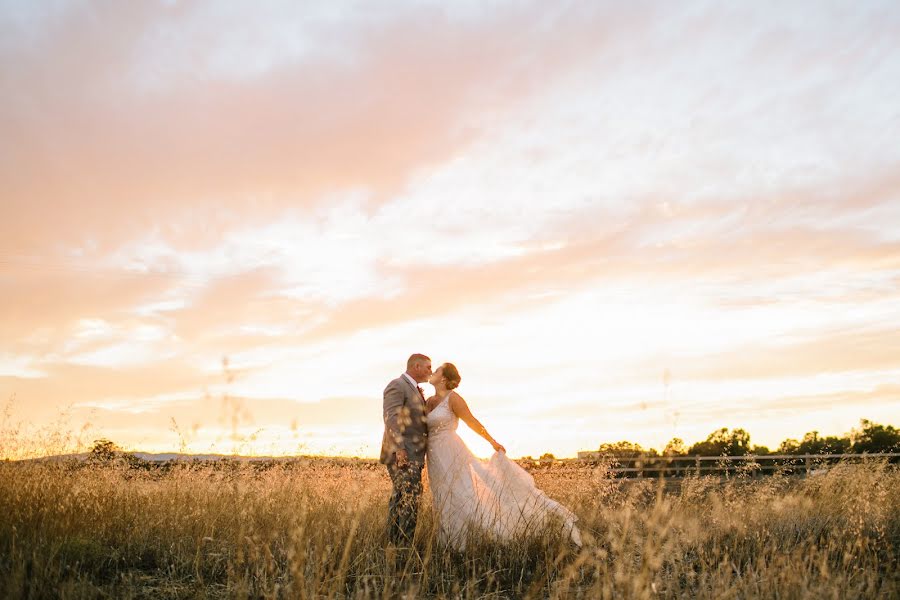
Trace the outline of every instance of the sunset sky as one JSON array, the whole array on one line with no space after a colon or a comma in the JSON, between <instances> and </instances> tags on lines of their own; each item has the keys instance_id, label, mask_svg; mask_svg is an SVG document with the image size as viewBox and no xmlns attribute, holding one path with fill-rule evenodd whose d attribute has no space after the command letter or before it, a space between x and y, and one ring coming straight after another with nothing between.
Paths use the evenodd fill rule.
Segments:
<instances>
[{"instance_id":1,"label":"sunset sky","mask_svg":"<svg viewBox=\"0 0 900 600\"><path fill-rule=\"evenodd\" d=\"M810 430L842 435L864 418L900 426L900 4L887 2L386 2L102 2L1 0L0 5L0 351L0 425L23 440L68 430L88 442L102 436L134 450L277 454L317 453L376 456L382 433L381 392L414 351L457 364L462 376L461 395L511 455L571 455L604 442L628 440L660 449L674 436L693 443L719 427L744 427L754 443L771 445ZM490 448L466 434L477 453Z\"/></svg>"}]
</instances>

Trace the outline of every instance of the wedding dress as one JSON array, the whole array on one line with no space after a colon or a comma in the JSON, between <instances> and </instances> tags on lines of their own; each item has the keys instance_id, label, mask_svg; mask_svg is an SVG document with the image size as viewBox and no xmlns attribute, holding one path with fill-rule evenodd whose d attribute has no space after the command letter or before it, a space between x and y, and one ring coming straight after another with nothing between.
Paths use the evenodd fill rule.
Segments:
<instances>
[{"instance_id":1,"label":"wedding dress","mask_svg":"<svg viewBox=\"0 0 900 600\"><path fill-rule=\"evenodd\" d=\"M504 541L542 531L552 516L559 516L565 531L576 545L581 546L581 535L575 524L577 518L572 512L548 497L536 487L533 477L503 453L495 452L489 460L482 460L474 456L457 433L459 419L451 409L448 395L427 415L428 437L426 460L428 475L436 513L439 523L439 539L459 550L464 550L468 529L488 534L495 539Z\"/></svg>"}]
</instances>

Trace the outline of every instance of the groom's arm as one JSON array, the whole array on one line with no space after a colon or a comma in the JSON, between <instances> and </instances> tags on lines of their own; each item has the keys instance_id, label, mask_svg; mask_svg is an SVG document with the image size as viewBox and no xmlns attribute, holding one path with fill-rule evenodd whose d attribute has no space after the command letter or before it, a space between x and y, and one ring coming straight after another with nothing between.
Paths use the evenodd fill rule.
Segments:
<instances>
[{"instance_id":1,"label":"groom's arm","mask_svg":"<svg viewBox=\"0 0 900 600\"><path fill-rule=\"evenodd\" d=\"M404 393L400 386L397 382L393 382L385 388L383 398L383 411L385 426L389 436L394 442L396 452L404 450L403 437L403 432L407 423L404 423ZM398 456L398 463L406 461L400 461Z\"/></svg>"}]
</instances>

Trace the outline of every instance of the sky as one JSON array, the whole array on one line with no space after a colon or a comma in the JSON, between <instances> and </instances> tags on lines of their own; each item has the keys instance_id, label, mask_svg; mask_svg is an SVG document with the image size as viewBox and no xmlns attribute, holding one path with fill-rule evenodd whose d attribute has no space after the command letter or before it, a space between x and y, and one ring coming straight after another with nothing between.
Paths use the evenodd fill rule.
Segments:
<instances>
[{"instance_id":1,"label":"sky","mask_svg":"<svg viewBox=\"0 0 900 600\"><path fill-rule=\"evenodd\" d=\"M54 452L58 446L105 437L130 450L377 456L382 432L382 391L414 351L457 364L463 380L458 391L511 456L570 455L621 439L660 449L674 436L694 443L720 427L745 428L753 443L771 446L814 429L825 435L845 434L863 418L900 426L900 10L895 2L326 2L108 2L0 0L0 429L4 456ZM489 454L489 446L466 430L463 436L477 454Z\"/></svg>"}]
</instances>

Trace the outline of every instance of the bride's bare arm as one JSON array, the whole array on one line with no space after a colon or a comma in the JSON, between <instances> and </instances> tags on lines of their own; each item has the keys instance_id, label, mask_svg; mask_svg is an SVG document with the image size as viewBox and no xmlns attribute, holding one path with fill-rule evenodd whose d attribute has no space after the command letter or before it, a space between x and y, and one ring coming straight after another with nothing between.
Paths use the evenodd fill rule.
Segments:
<instances>
[{"instance_id":1,"label":"bride's bare arm","mask_svg":"<svg viewBox=\"0 0 900 600\"><path fill-rule=\"evenodd\" d=\"M465 400L456 392L452 392L449 401L450 408L454 413L474 431L490 443L496 452L506 452L505 448L496 441L487 431L483 425L471 412Z\"/></svg>"}]
</instances>

